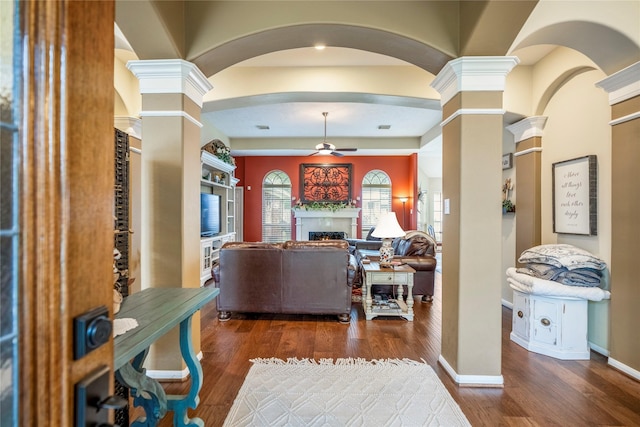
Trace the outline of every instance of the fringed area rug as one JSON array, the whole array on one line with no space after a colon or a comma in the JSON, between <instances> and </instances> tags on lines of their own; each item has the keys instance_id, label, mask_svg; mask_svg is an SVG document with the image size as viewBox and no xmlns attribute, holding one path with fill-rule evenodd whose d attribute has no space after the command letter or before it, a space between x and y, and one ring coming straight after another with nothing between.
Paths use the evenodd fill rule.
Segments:
<instances>
[{"instance_id":1,"label":"fringed area rug","mask_svg":"<svg viewBox=\"0 0 640 427\"><path fill-rule=\"evenodd\" d=\"M368 361L364 359L322 359L318 361L310 359L290 359L286 360L275 359L251 359L253 363L225 421L224 426L364 426L371 427L394 426L470 426L469 422L432 369L428 364L407 359L388 359Z\"/></svg>"}]
</instances>

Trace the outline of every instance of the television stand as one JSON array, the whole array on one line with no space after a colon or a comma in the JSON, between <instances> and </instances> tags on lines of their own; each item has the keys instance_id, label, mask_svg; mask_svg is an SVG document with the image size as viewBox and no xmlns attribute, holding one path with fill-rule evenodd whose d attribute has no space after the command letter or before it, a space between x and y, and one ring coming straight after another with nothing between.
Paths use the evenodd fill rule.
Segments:
<instances>
[{"instance_id":1,"label":"television stand","mask_svg":"<svg viewBox=\"0 0 640 427\"><path fill-rule=\"evenodd\" d=\"M231 233L221 234L209 237L201 237L200 244L200 286L202 287L212 276L212 268L219 257L219 252L224 243L231 241L235 241L235 232Z\"/></svg>"}]
</instances>

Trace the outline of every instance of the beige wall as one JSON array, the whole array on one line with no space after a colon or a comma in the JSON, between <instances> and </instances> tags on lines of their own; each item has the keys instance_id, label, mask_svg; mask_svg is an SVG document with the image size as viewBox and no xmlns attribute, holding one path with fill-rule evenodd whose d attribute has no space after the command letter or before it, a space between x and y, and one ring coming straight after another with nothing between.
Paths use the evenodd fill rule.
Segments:
<instances>
[{"instance_id":1,"label":"beige wall","mask_svg":"<svg viewBox=\"0 0 640 427\"><path fill-rule=\"evenodd\" d=\"M526 91L524 76L528 76L531 95L525 95L531 102L529 115L539 115L548 117L542 138L541 171L541 244L568 243L592 252L609 264L611 260L611 202L610 191L611 179L610 128L608 124L610 111L606 92L595 87L595 83L606 76L603 72L595 70L596 65L587 57L571 49L558 47L533 67L526 67L530 73L514 74L515 83L509 74L507 78L507 91L517 89L516 95L505 92L505 99L515 98L520 91ZM552 212L551 165L555 162L579 157L595 153L598 157L598 236L577 236L553 233ZM609 348L609 302L594 303L589 304L589 342L606 352ZM512 225L508 217L503 222L503 267L515 266L517 257L516 243L511 242ZM512 291L504 279L502 286L502 297L508 303L512 303ZM518 182L514 180L514 188L519 188ZM516 212L515 221L520 216Z\"/></svg>"},{"instance_id":2,"label":"beige wall","mask_svg":"<svg viewBox=\"0 0 640 427\"><path fill-rule=\"evenodd\" d=\"M125 67L128 60L138 59L133 53L122 50L116 50L116 54L114 60L114 85L117 101L114 116L120 116L137 117L141 110L142 99L139 90L139 83L137 78Z\"/></svg>"},{"instance_id":3,"label":"beige wall","mask_svg":"<svg viewBox=\"0 0 640 427\"><path fill-rule=\"evenodd\" d=\"M611 260L611 130L609 125L610 111L607 94L602 90L595 87L595 83L606 76L600 71L591 71L575 77L560 88L550 100L543 114L549 117L546 125L543 138L541 203L542 207L542 243L565 243L574 245L595 254L610 265ZM552 210L552 179L551 172L553 163L586 155L596 155L598 162L598 236L583 236L553 233ZM609 301L589 303L589 341L604 349L609 349Z\"/></svg>"}]
</instances>

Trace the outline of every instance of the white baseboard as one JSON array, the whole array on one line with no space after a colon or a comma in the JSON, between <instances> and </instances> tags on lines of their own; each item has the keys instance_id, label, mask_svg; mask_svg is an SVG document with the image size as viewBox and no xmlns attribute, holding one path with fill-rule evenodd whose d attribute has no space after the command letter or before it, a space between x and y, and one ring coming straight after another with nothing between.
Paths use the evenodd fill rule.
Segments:
<instances>
[{"instance_id":1,"label":"white baseboard","mask_svg":"<svg viewBox=\"0 0 640 427\"><path fill-rule=\"evenodd\" d=\"M591 342L588 343L588 344L591 350L600 354L606 357L609 357L609 350L606 349L595 344Z\"/></svg>"},{"instance_id":2,"label":"white baseboard","mask_svg":"<svg viewBox=\"0 0 640 427\"><path fill-rule=\"evenodd\" d=\"M626 374L635 379L640 381L640 371L634 369L610 357L608 359L608 364L614 368Z\"/></svg>"},{"instance_id":3,"label":"white baseboard","mask_svg":"<svg viewBox=\"0 0 640 427\"><path fill-rule=\"evenodd\" d=\"M504 379L502 375L495 376L477 375L458 375L441 354L438 360L452 379L461 387L483 387L500 388L504 387Z\"/></svg>"},{"instance_id":4,"label":"white baseboard","mask_svg":"<svg viewBox=\"0 0 640 427\"><path fill-rule=\"evenodd\" d=\"M504 299L501 300L502 306L503 306L509 309L513 310L513 304L510 302Z\"/></svg>"},{"instance_id":5,"label":"white baseboard","mask_svg":"<svg viewBox=\"0 0 640 427\"><path fill-rule=\"evenodd\" d=\"M189 372L188 368L179 371L177 370L146 370L146 375L151 378L158 380L170 380L174 381L178 380L182 381L187 379L189 376ZM202 360L203 356L202 352L199 352L196 357L199 361Z\"/></svg>"}]
</instances>

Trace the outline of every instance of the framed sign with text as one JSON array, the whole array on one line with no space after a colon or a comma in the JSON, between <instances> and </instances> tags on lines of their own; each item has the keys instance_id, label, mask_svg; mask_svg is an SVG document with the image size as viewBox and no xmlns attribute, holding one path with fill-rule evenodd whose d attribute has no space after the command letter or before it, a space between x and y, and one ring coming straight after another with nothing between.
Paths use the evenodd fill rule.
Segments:
<instances>
[{"instance_id":1,"label":"framed sign with text","mask_svg":"<svg viewBox=\"0 0 640 427\"><path fill-rule=\"evenodd\" d=\"M582 157L552 164L553 215L553 232L566 234L597 235L597 156L592 155Z\"/></svg>"}]
</instances>

